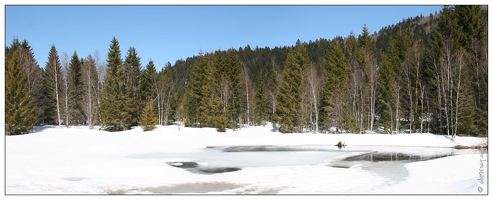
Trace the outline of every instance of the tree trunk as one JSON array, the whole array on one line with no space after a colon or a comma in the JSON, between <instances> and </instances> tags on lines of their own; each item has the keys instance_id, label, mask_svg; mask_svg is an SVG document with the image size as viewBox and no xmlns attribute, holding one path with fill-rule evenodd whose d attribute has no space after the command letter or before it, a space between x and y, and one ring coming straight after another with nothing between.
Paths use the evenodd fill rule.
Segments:
<instances>
[{"instance_id":1,"label":"tree trunk","mask_svg":"<svg viewBox=\"0 0 493 200\"><path fill-rule=\"evenodd\" d=\"M89 121L89 126L92 130L93 125L92 122L92 99L91 84L92 86L91 71L92 71L90 67L88 69L88 75L89 79L88 84L88 97L89 113L88 111L89 117L88 115Z\"/></svg>"},{"instance_id":2,"label":"tree trunk","mask_svg":"<svg viewBox=\"0 0 493 200\"><path fill-rule=\"evenodd\" d=\"M370 98L370 131L373 131L374 127L375 112L376 96L376 82L375 77L376 75L374 70L372 69L371 68L370 81L370 93L371 91Z\"/></svg>"},{"instance_id":3,"label":"tree trunk","mask_svg":"<svg viewBox=\"0 0 493 200\"><path fill-rule=\"evenodd\" d=\"M460 94L461 88L460 90L461 82L462 70L463 60L463 56L462 52L459 56L459 64L458 75L458 79L456 95L456 99L455 114L455 120L454 129L452 137L456 138L455 137L457 134L458 124L459 106L459 100Z\"/></svg>"},{"instance_id":4,"label":"tree trunk","mask_svg":"<svg viewBox=\"0 0 493 200\"><path fill-rule=\"evenodd\" d=\"M160 103L160 95L158 91L157 94L157 99L158 115L158 123L159 125L163 125L162 122L161 108Z\"/></svg>"},{"instance_id":5,"label":"tree trunk","mask_svg":"<svg viewBox=\"0 0 493 200\"><path fill-rule=\"evenodd\" d=\"M421 87L420 85L421 91L421 112L420 129L420 133L423 133L424 125L424 117L425 119L424 110L424 87Z\"/></svg>"},{"instance_id":6,"label":"tree trunk","mask_svg":"<svg viewBox=\"0 0 493 200\"><path fill-rule=\"evenodd\" d=\"M167 98L166 100L165 115L164 114L165 125L168 125L168 121L169 121L168 117L170 108L171 107L170 104L171 106L170 102L171 92L171 88L169 88Z\"/></svg>"},{"instance_id":7,"label":"tree trunk","mask_svg":"<svg viewBox=\"0 0 493 200\"><path fill-rule=\"evenodd\" d=\"M395 124L396 129L396 133L399 133L399 127L400 129L399 125L400 127L399 123L400 121L399 112L400 92L400 88L401 87L397 86L397 93L396 108L396 126Z\"/></svg>"},{"instance_id":8,"label":"tree trunk","mask_svg":"<svg viewBox=\"0 0 493 200\"><path fill-rule=\"evenodd\" d=\"M247 114L246 119L247 117L247 128L250 124L250 110L249 97L248 80L248 73L246 69L244 68L245 83L246 89L246 101L247 111L246 109Z\"/></svg>"},{"instance_id":9,"label":"tree trunk","mask_svg":"<svg viewBox=\"0 0 493 200\"><path fill-rule=\"evenodd\" d=\"M59 75L56 69L57 69L56 64L55 62L54 72L55 82L55 91L56 99L57 109L58 125L61 126L60 108L59 100L59 96L58 79L58 75Z\"/></svg>"}]
</instances>

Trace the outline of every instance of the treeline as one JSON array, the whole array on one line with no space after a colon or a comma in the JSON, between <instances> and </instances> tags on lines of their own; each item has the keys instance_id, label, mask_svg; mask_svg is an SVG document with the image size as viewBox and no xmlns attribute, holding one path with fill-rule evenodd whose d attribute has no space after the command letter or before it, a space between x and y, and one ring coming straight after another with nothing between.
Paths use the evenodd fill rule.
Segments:
<instances>
[{"instance_id":1,"label":"treeline","mask_svg":"<svg viewBox=\"0 0 493 200\"><path fill-rule=\"evenodd\" d=\"M61 60L54 44L51 48L44 68L40 68L34 57L32 49L26 39L21 43L16 37L10 46L6 48L6 134L12 135L26 133L35 125L51 124L60 126L85 125L91 127L99 125L108 130L125 130L140 124L147 130L152 130L156 124L167 124L173 98L173 87L169 66L158 72L151 59L143 69L135 48L130 47L124 61L121 57L118 41L114 37L111 43L106 63L100 59L101 55L97 52L81 59L75 51L70 58L65 52Z\"/></svg>"},{"instance_id":2,"label":"treeline","mask_svg":"<svg viewBox=\"0 0 493 200\"><path fill-rule=\"evenodd\" d=\"M121 57L118 41L114 37L111 42L106 62L101 61L98 53L80 59L75 51L71 59L65 54L60 63L55 47L50 50L49 59L43 70L39 67L26 40L21 43L16 39L6 49L6 134L18 134L28 131L34 124L79 125L99 125L108 130L124 130L137 125L143 126L145 130L151 130L157 124L166 125L174 121L184 122L187 127L214 127L221 131L272 122L284 133L300 132L331 133L343 132L364 133L371 131L387 133L412 132L432 132L441 134L487 136L487 10L479 6L444 6L438 15L421 16L404 20L398 24L382 28L378 33L371 34L365 25L360 34L306 42L299 41L293 46L267 48L249 47L211 52L201 52L196 56L177 61L173 66L169 63L158 73L151 59L143 69L135 48L129 48L124 61Z\"/></svg>"}]
</instances>

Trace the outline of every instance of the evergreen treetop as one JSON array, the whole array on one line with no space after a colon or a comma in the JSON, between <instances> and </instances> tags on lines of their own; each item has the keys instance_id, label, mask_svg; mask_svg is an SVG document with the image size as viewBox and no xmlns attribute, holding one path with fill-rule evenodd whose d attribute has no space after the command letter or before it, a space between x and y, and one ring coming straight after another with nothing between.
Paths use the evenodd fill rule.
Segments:
<instances>
[{"instance_id":1,"label":"evergreen treetop","mask_svg":"<svg viewBox=\"0 0 493 200\"><path fill-rule=\"evenodd\" d=\"M34 127L36 120L35 109L31 95L31 92L28 87L27 80L24 70L20 64L19 57L15 54L13 54L6 68L5 103L6 109L5 111L6 135L14 135L26 133Z\"/></svg>"}]
</instances>

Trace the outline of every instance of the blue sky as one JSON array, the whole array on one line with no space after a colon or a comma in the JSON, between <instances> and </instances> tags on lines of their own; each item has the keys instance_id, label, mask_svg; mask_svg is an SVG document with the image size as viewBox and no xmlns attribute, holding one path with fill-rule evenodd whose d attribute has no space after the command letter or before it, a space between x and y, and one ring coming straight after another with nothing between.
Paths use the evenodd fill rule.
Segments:
<instances>
[{"instance_id":1,"label":"blue sky","mask_svg":"<svg viewBox=\"0 0 493 200\"><path fill-rule=\"evenodd\" d=\"M352 32L359 35L365 23L372 34L384 27L421 14L425 16L440 11L441 6L357 6L348 6L5 6L5 44L9 47L14 37L27 40L34 50L35 57L41 67L45 65L51 45L55 45L61 58L65 51L71 57L75 50L81 58L98 51L105 60L111 40L115 36L120 44L123 60L129 47L135 47L144 67L151 58L159 70L169 61L172 65L177 60L197 55L199 51L209 52L220 49L238 48L247 46L260 47L291 46L299 39L306 42L322 38L332 39L336 36L346 37Z\"/></svg>"}]
</instances>

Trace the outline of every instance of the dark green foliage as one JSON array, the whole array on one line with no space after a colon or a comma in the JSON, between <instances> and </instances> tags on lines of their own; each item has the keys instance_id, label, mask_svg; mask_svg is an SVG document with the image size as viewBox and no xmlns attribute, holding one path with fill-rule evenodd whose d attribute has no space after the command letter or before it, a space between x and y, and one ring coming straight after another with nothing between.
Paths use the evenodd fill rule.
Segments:
<instances>
[{"instance_id":1,"label":"dark green foliage","mask_svg":"<svg viewBox=\"0 0 493 200\"><path fill-rule=\"evenodd\" d=\"M166 125L172 119L186 122L186 126L201 127L214 127L221 131L240 128L242 124L253 122L257 125L268 119L283 132L306 132L318 129L313 120L318 118L321 126L325 131L329 127L361 133L382 126L395 133L407 129L454 135L486 136L488 131L488 61L487 6L444 6L439 15L419 16L382 28L378 33L370 34L369 28L364 24L362 33L356 37L353 32L347 37L336 37L331 40L322 38L304 43L298 40L295 46L253 48L249 46L203 54L178 61L173 65L169 63L158 74L151 59L143 71L135 48L130 47L123 62L117 39L113 38L108 52L106 75L102 84L86 84L85 67L90 66L94 72L90 59L80 59L76 53L72 56L67 78L69 88L64 88L60 64L56 50L53 45L44 72L37 64L28 41L19 42L16 38L6 50L6 67L10 66L13 55L17 55L20 65L24 70L30 95L36 108L36 119L47 124L61 124L60 114L65 89L69 90L70 124L83 124L86 120L97 122L105 128L116 130L128 129L132 126L146 124L148 120L148 104L152 105L154 115L158 116L158 124ZM90 119L91 94L86 95L92 85L97 88L94 96L98 101L96 119ZM312 83L308 71L319 80L317 91L307 90Z\"/></svg>"},{"instance_id":2,"label":"dark green foliage","mask_svg":"<svg viewBox=\"0 0 493 200\"><path fill-rule=\"evenodd\" d=\"M143 69L141 75L140 73L139 86L138 84L139 89L138 90L140 94L140 101L148 102L153 101L156 97L156 90L158 78L157 76L158 76L153 60L151 59L144 70Z\"/></svg>"},{"instance_id":3,"label":"dark green foliage","mask_svg":"<svg viewBox=\"0 0 493 200\"><path fill-rule=\"evenodd\" d=\"M47 124L54 124L61 125L60 112L60 106L62 98L61 94L63 90L63 76L61 72L61 66L57 51L54 45L50 49L48 60L45 67L43 79L44 83L44 102L44 117L43 121Z\"/></svg>"},{"instance_id":4,"label":"dark green foliage","mask_svg":"<svg viewBox=\"0 0 493 200\"><path fill-rule=\"evenodd\" d=\"M33 100L31 96L31 92L28 87L26 75L21 65L17 54L13 54L7 64L5 72L5 118L6 127L5 128L6 135L16 135L26 133L33 128L36 122L35 108L33 104Z\"/></svg>"},{"instance_id":5,"label":"dark green foliage","mask_svg":"<svg viewBox=\"0 0 493 200\"><path fill-rule=\"evenodd\" d=\"M487 36L487 15L481 10L480 6L455 6L455 14L458 19L457 23L461 30L464 34L463 40L460 42L462 46L469 47L473 47L473 40L481 40Z\"/></svg>"},{"instance_id":6,"label":"dark green foliage","mask_svg":"<svg viewBox=\"0 0 493 200\"><path fill-rule=\"evenodd\" d=\"M204 110L199 108L203 94L201 90L201 86L203 82L202 79L203 70L206 64L204 60L205 58L200 55L199 59L195 62L194 66L190 72L189 79L185 87L186 91L186 100L185 107L187 115L185 123L188 126L199 127L202 120L204 119L200 119L201 113Z\"/></svg>"},{"instance_id":7,"label":"dark green foliage","mask_svg":"<svg viewBox=\"0 0 493 200\"><path fill-rule=\"evenodd\" d=\"M86 118L84 114L83 108L82 106L83 92L81 76L82 76L82 63L75 51L69 63L67 78L68 86L68 98L70 122L69 124L74 125L79 125L84 123Z\"/></svg>"},{"instance_id":8,"label":"dark green foliage","mask_svg":"<svg viewBox=\"0 0 493 200\"><path fill-rule=\"evenodd\" d=\"M276 114L279 118L280 132L285 133L301 132L302 131L300 127L302 125L301 116L301 98L304 86L303 73L308 67L311 64L307 55L305 45L298 43L297 47L289 52L285 64L283 76L282 80L280 84L279 91L277 95Z\"/></svg>"},{"instance_id":9,"label":"dark green foliage","mask_svg":"<svg viewBox=\"0 0 493 200\"><path fill-rule=\"evenodd\" d=\"M124 83L125 90L124 91L125 98L127 98L126 103L128 107L126 107L125 112L131 116L125 119L126 123L132 124L132 126L137 124L140 119L140 115L145 104L142 100L142 96L140 93L143 91L139 91L139 82L141 72L141 68L140 57L138 57L136 49L134 47L130 47L127 53L123 66L123 73L121 77L125 80Z\"/></svg>"},{"instance_id":10,"label":"dark green foliage","mask_svg":"<svg viewBox=\"0 0 493 200\"><path fill-rule=\"evenodd\" d=\"M228 127L233 129L238 128L239 123L240 109L240 80L239 82L240 76L240 61L237 53L234 49L230 49L226 52L223 69L219 72L222 76L224 81L225 79L229 86L228 89L228 101L225 101L226 111L225 115L226 115L228 123Z\"/></svg>"},{"instance_id":11,"label":"dark green foliage","mask_svg":"<svg viewBox=\"0 0 493 200\"><path fill-rule=\"evenodd\" d=\"M191 71L190 78L186 87L186 103L184 104L187 115L185 124L188 126L197 127L215 127L221 132L225 131L228 123L228 115L226 108L226 102L230 102L232 105L231 97L235 93L230 91L229 87L234 87L235 84L230 84L227 68L223 66L222 58L218 58L219 54L206 54L206 55L199 57ZM220 85L221 82L229 85ZM223 70L219 71L221 66Z\"/></svg>"},{"instance_id":12,"label":"dark green foliage","mask_svg":"<svg viewBox=\"0 0 493 200\"><path fill-rule=\"evenodd\" d=\"M338 42L334 42L329 46L325 56L325 63L323 66L325 70L327 79L324 84L322 90L322 107L323 111L321 117L323 124L331 126L335 126L339 129L343 128L342 125L345 120L343 120L343 111L347 108L345 99L344 94L345 96L344 89L347 84L348 76L348 69L346 59L344 54Z\"/></svg>"},{"instance_id":13,"label":"dark green foliage","mask_svg":"<svg viewBox=\"0 0 493 200\"><path fill-rule=\"evenodd\" d=\"M381 124L392 132L397 125L395 121L396 117L396 113L398 113L399 100L398 99L400 95L400 86L398 80L400 75L399 70L401 67L401 60L399 57L399 51L397 46L395 40L391 40L389 49L388 49L386 54L384 54L383 59L380 64L379 73L379 87L380 89L379 102L382 106L381 120Z\"/></svg>"},{"instance_id":14,"label":"dark green foliage","mask_svg":"<svg viewBox=\"0 0 493 200\"><path fill-rule=\"evenodd\" d=\"M482 9L478 6L445 6L440 13L440 16L437 21L437 27L433 29L429 39L427 49L429 56L425 61L428 65L425 71L427 75L431 75L430 87L434 95L433 100L430 106L434 116L432 124L431 122L432 131L450 135L452 136L464 134L473 135L486 135L487 129L487 119L486 115L487 105L486 97L484 91L487 91L487 65L485 53L487 48L485 31L486 33L487 29L485 25L487 18Z\"/></svg>"},{"instance_id":15,"label":"dark green foliage","mask_svg":"<svg viewBox=\"0 0 493 200\"><path fill-rule=\"evenodd\" d=\"M268 103L268 99L267 94L265 90L265 80L263 71L261 71L256 82L256 88L255 119L255 123L258 127L258 125L263 125L263 121L268 119L268 115L269 111L267 107Z\"/></svg>"},{"instance_id":16,"label":"dark green foliage","mask_svg":"<svg viewBox=\"0 0 493 200\"><path fill-rule=\"evenodd\" d=\"M141 115L142 117L140 123L139 123L141 127L144 131L151 131L155 129L155 127L158 123L158 118L157 118L151 103L147 103L143 110Z\"/></svg>"},{"instance_id":17,"label":"dark green foliage","mask_svg":"<svg viewBox=\"0 0 493 200\"><path fill-rule=\"evenodd\" d=\"M44 114L43 83L43 69L40 68L37 62L34 57L34 53L32 48L26 39L21 42L16 38L14 38L10 46L11 47L6 47L6 55L5 59L6 65L10 60L13 54L17 54L21 65L25 70L28 83L28 86L31 91L31 95L33 99L33 103L36 108L36 122L41 125Z\"/></svg>"},{"instance_id":18,"label":"dark green foliage","mask_svg":"<svg viewBox=\"0 0 493 200\"><path fill-rule=\"evenodd\" d=\"M128 94L131 88L127 87L127 72L130 67L124 67L121 59L119 42L113 37L107 57L107 69L103 84L103 91L98 109L98 116L102 126L114 130L125 130L131 128L129 127L137 121L133 116L136 107L134 99Z\"/></svg>"}]
</instances>

